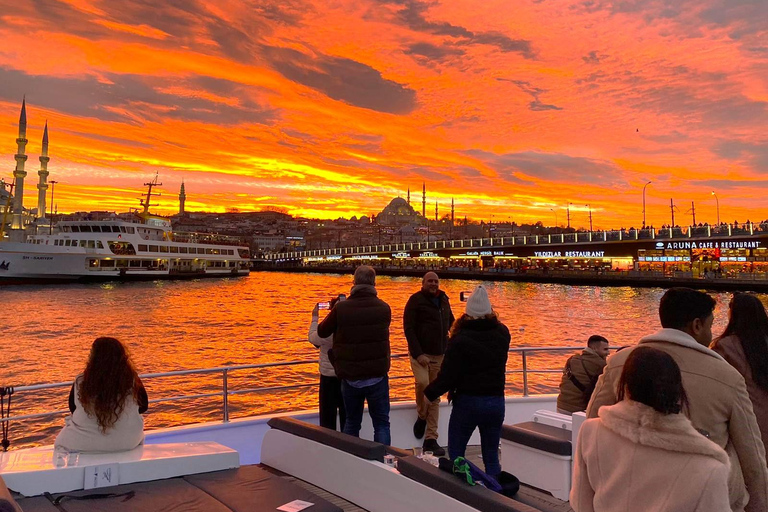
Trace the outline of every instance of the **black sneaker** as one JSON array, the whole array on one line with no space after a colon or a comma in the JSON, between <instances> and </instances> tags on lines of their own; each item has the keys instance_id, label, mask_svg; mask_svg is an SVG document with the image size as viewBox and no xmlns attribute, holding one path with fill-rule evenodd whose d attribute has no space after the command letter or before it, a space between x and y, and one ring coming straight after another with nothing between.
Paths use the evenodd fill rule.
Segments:
<instances>
[{"instance_id":1,"label":"black sneaker","mask_svg":"<svg viewBox=\"0 0 768 512\"><path fill-rule=\"evenodd\" d=\"M418 418L414 424L413 429L414 436L418 439L424 438L427 423L425 419Z\"/></svg>"},{"instance_id":2,"label":"black sneaker","mask_svg":"<svg viewBox=\"0 0 768 512\"><path fill-rule=\"evenodd\" d=\"M445 449L439 445L436 439L426 439L423 444L423 448L424 452L428 451L432 452L435 457L440 457L446 454Z\"/></svg>"}]
</instances>

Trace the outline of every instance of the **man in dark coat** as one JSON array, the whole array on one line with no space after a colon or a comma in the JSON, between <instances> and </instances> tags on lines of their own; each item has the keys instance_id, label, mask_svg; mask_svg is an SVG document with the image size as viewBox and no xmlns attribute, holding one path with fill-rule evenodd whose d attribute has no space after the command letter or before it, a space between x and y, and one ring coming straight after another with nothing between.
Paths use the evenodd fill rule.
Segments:
<instances>
[{"instance_id":1,"label":"man in dark coat","mask_svg":"<svg viewBox=\"0 0 768 512\"><path fill-rule=\"evenodd\" d=\"M375 270L369 266L360 266L355 270L354 284L348 299L337 303L318 327L317 332L321 338L334 337L333 347L329 352L329 358L337 375L342 381L342 395L347 415L343 431L358 438L366 399L374 428L374 441L389 445L391 441L389 417L390 409L388 375L390 364L389 328L391 323L391 310L388 304L377 297L375 286Z\"/></svg>"},{"instance_id":2,"label":"man in dark coat","mask_svg":"<svg viewBox=\"0 0 768 512\"><path fill-rule=\"evenodd\" d=\"M609 342L604 336L594 335L588 339L587 346L580 354L575 354L568 359L564 367L559 388L560 392L557 399L557 409L559 413L569 414L586 410L588 404L598 379L607 363L606 360L609 353Z\"/></svg>"},{"instance_id":3,"label":"man in dark coat","mask_svg":"<svg viewBox=\"0 0 768 512\"><path fill-rule=\"evenodd\" d=\"M418 417L413 428L414 436L418 439L425 437L423 447L425 451L431 451L437 456L444 456L445 450L438 445L439 397L434 402L429 402L424 395L424 389L438 376L447 344L449 330L454 320L448 297L439 287L439 276L433 272L429 272L423 277L421 290L411 296L404 309L403 325L408 345L411 366L415 379L415 392Z\"/></svg>"}]
</instances>

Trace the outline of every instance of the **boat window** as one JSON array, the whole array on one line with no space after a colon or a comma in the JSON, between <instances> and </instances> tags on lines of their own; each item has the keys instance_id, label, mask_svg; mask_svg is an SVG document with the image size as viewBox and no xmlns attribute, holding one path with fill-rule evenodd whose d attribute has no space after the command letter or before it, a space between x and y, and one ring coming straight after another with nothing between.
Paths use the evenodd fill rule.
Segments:
<instances>
[{"instance_id":1,"label":"boat window","mask_svg":"<svg viewBox=\"0 0 768 512\"><path fill-rule=\"evenodd\" d=\"M91 228L93 232L101 232L101 227L97 225L92 225Z\"/></svg>"},{"instance_id":2,"label":"boat window","mask_svg":"<svg viewBox=\"0 0 768 512\"><path fill-rule=\"evenodd\" d=\"M179 252L179 248L175 246L170 246L170 252L173 253L177 253Z\"/></svg>"},{"instance_id":3,"label":"boat window","mask_svg":"<svg viewBox=\"0 0 768 512\"><path fill-rule=\"evenodd\" d=\"M83 232L91 232L91 226L89 225L81 225L80 227L80 231Z\"/></svg>"},{"instance_id":4,"label":"boat window","mask_svg":"<svg viewBox=\"0 0 768 512\"><path fill-rule=\"evenodd\" d=\"M149 248L149 252L158 252L158 246L156 245L150 245Z\"/></svg>"},{"instance_id":5,"label":"boat window","mask_svg":"<svg viewBox=\"0 0 768 512\"><path fill-rule=\"evenodd\" d=\"M88 240L87 243L87 247L90 248L95 248L95 241L93 240Z\"/></svg>"},{"instance_id":6,"label":"boat window","mask_svg":"<svg viewBox=\"0 0 768 512\"><path fill-rule=\"evenodd\" d=\"M188 253L188 248L186 247L179 247L179 252L184 254Z\"/></svg>"},{"instance_id":7,"label":"boat window","mask_svg":"<svg viewBox=\"0 0 768 512\"><path fill-rule=\"evenodd\" d=\"M221 253L220 249L218 249L214 248L213 250L212 248L212 253L215 255L219 255Z\"/></svg>"},{"instance_id":8,"label":"boat window","mask_svg":"<svg viewBox=\"0 0 768 512\"><path fill-rule=\"evenodd\" d=\"M135 232L135 228L133 227L127 227L127 232L130 234L134 234Z\"/></svg>"},{"instance_id":9,"label":"boat window","mask_svg":"<svg viewBox=\"0 0 768 512\"><path fill-rule=\"evenodd\" d=\"M72 241L69 240L65 240L64 245L66 246L70 246L70 242Z\"/></svg>"},{"instance_id":10,"label":"boat window","mask_svg":"<svg viewBox=\"0 0 768 512\"><path fill-rule=\"evenodd\" d=\"M166 252L166 254L169 250L168 246L159 246L160 252Z\"/></svg>"},{"instance_id":11,"label":"boat window","mask_svg":"<svg viewBox=\"0 0 768 512\"><path fill-rule=\"evenodd\" d=\"M94 259L89 259L88 261L88 265L90 268L94 268L98 267L98 260Z\"/></svg>"},{"instance_id":12,"label":"boat window","mask_svg":"<svg viewBox=\"0 0 768 512\"><path fill-rule=\"evenodd\" d=\"M98 248L103 249L104 247L102 241L98 240L97 242L96 240L97 246Z\"/></svg>"},{"instance_id":13,"label":"boat window","mask_svg":"<svg viewBox=\"0 0 768 512\"><path fill-rule=\"evenodd\" d=\"M205 248L205 254L213 254L213 249L209 248Z\"/></svg>"},{"instance_id":14,"label":"boat window","mask_svg":"<svg viewBox=\"0 0 768 512\"><path fill-rule=\"evenodd\" d=\"M103 260L100 262L100 266L103 267L114 267L116 262L114 261L116 260Z\"/></svg>"},{"instance_id":15,"label":"boat window","mask_svg":"<svg viewBox=\"0 0 768 512\"><path fill-rule=\"evenodd\" d=\"M138 246L138 250L140 251L147 252L148 248L147 245L143 244L139 244Z\"/></svg>"},{"instance_id":16,"label":"boat window","mask_svg":"<svg viewBox=\"0 0 768 512\"><path fill-rule=\"evenodd\" d=\"M133 267L141 267L142 265L142 261L140 260L130 260L130 266Z\"/></svg>"},{"instance_id":17,"label":"boat window","mask_svg":"<svg viewBox=\"0 0 768 512\"><path fill-rule=\"evenodd\" d=\"M116 260L116 266L118 267L127 268L129 263L129 261L127 260Z\"/></svg>"},{"instance_id":18,"label":"boat window","mask_svg":"<svg viewBox=\"0 0 768 512\"><path fill-rule=\"evenodd\" d=\"M85 240L80 240L79 246L82 247L87 247L87 241Z\"/></svg>"},{"instance_id":19,"label":"boat window","mask_svg":"<svg viewBox=\"0 0 768 512\"><path fill-rule=\"evenodd\" d=\"M118 226L113 226L115 225L111 226L111 232L120 232L120 227Z\"/></svg>"},{"instance_id":20,"label":"boat window","mask_svg":"<svg viewBox=\"0 0 768 512\"><path fill-rule=\"evenodd\" d=\"M126 230L125 226L120 226L119 228L121 232L126 232Z\"/></svg>"},{"instance_id":21,"label":"boat window","mask_svg":"<svg viewBox=\"0 0 768 512\"><path fill-rule=\"evenodd\" d=\"M71 226L71 231L74 232L80 232L80 230L79 226L75 225Z\"/></svg>"}]
</instances>

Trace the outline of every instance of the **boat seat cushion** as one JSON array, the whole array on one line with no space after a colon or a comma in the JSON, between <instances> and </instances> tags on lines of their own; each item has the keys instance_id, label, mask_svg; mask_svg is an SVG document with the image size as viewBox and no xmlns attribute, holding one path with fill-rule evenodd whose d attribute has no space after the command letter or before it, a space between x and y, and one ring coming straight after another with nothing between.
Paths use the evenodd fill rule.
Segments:
<instances>
[{"instance_id":1,"label":"boat seat cushion","mask_svg":"<svg viewBox=\"0 0 768 512\"><path fill-rule=\"evenodd\" d=\"M81 500L66 498L60 503L67 512L158 512L173 511L196 512L235 512L274 511L277 507L298 499L314 503L310 510L320 512L343 512L339 507L305 489L278 476L270 474L255 465L240 468L178 478L122 485L114 487L63 493L67 497L79 497L91 495L115 494L120 496ZM25 512L61 512L45 497L19 499L19 504ZM124 493L134 492L130 498Z\"/></svg>"},{"instance_id":2,"label":"boat seat cushion","mask_svg":"<svg viewBox=\"0 0 768 512\"><path fill-rule=\"evenodd\" d=\"M472 487L456 476L431 465L412 455L399 460L397 468L400 473L409 478L455 499L482 512L540 512L534 508L478 485Z\"/></svg>"},{"instance_id":3,"label":"boat seat cushion","mask_svg":"<svg viewBox=\"0 0 768 512\"><path fill-rule=\"evenodd\" d=\"M508 441L557 455L566 456L572 456L571 431L535 422L526 422L513 425L503 425L502 429L501 438Z\"/></svg>"},{"instance_id":4,"label":"boat seat cushion","mask_svg":"<svg viewBox=\"0 0 768 512\"><path fill-rule=\"evenodd\" d=\"M362 439L330 429L311 424L290 417L271 418L268 423L271 428L279 430L307 439L329 446L364 459L382 461L387 452L386 446L380 443Z\"/></svg>"},{"instance_id":5,"label":"boat seat cushion","mask_svg":"<svg viewBox=\"0 0 768 512\"><path fill-rule=\"evenodd\" d=\"M259 510L272 511L285 504L295 500L306 501L315 504L310 508L314 512L341 512L340 508L321 498L309 491L281 477L271 474L257 466L244 466L235 470L193 475L183 478L188 482L207 493L233 511L242 511Z\"/></svg>"}]
</instances>

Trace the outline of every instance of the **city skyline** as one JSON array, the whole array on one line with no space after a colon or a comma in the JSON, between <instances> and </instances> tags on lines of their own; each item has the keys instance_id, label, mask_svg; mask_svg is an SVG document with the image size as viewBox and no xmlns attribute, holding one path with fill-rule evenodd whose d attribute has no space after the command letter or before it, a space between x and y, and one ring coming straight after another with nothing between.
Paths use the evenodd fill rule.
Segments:
<instances>
[{"instance_id":1,"label":"city skyline","mask_svg":"<svg viewBox=\"0 0 768 512\"><path fill-rule=\"evenodd\" d=\"M690 201L696 201L697 222L763 220L768 212L763 199L768 169L768 139L762 129L768 113L768 49L763 41L768 29L765 7L759 2L569 2L433 2L406 0L322 3L308 0L250 2L103 2L95 0L49 0L5 5L0 32L5 43L0 56L0 155L6 163L5 180L10 182L21 98L27 96L27 172L36 175L44 123L49 122L51 179L55 180L58 211L126 209L137 206L142 184L159 171L164 186L157 211L170 214L178 209L178 190L184 179L188 211L283 207L292 215L330 219L374 214L412 187L412 204L421 203L420 186L427 183L427 203L447 212L454 197L457 218L508 221L565 225L569 202L573 227L589 227L591 209L595 229L642 225L642 194L647 181L647 222L658 226L670 221L669 200L674 197L680 224L690 223ZM36 189L27 187L24 200L26 208L35 206Z\"/></svg>"}]
</instances>

